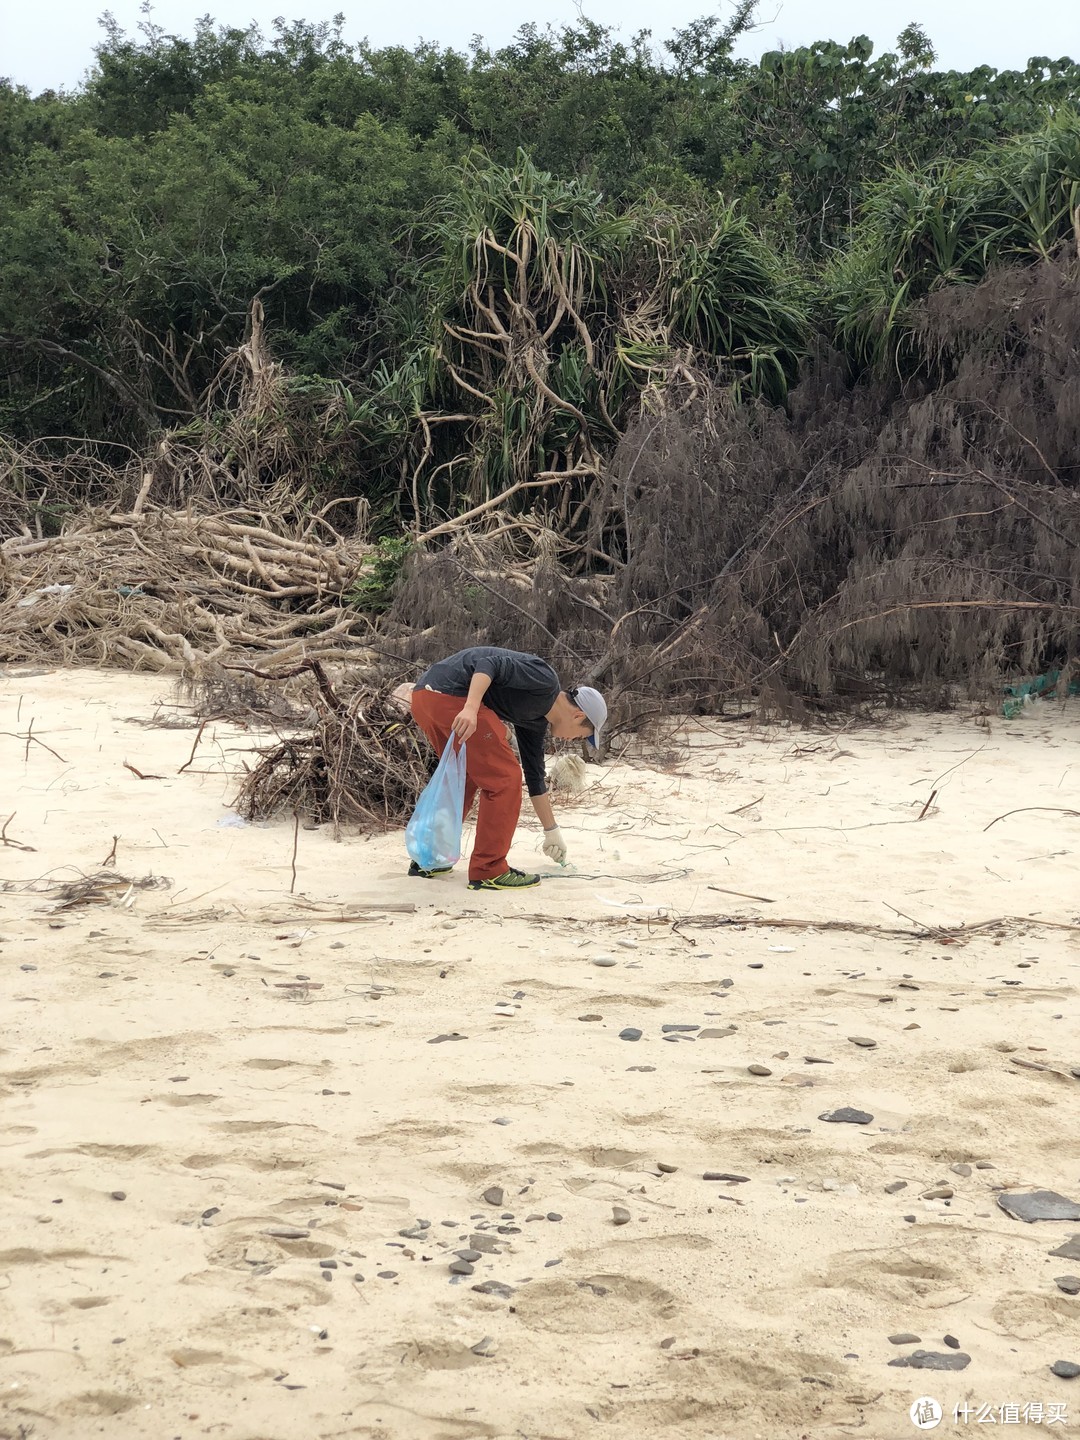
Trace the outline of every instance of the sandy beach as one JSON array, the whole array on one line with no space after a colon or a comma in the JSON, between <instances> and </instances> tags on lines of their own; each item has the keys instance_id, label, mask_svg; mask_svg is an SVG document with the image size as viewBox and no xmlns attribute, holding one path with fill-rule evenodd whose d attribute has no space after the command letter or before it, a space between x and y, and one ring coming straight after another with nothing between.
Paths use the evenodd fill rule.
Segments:
<instances>
[{"instance_id":1,"label":"sandy beach","mask_svg":"<svg viewBox=\"0 0 1080 1440\"><path fill-rule=\"evenodd\" d=\"M1080 1204L1080 818L1080 758L1080 701L1045 703L1013 722L966 710L827 731L699 721L590 771L588 792L555 809L571 849L567 869L522 895L469 893L463 871L431 882L406 879L402 835L335 839L325 830L238 823L229 806L245 756L266 737L215 721L191 756L197 725L160 676L13 669L0 677L0 911L0 1437L39 1440L339 1440L653 1440L897 1440L920 1433L908 1411L919 1396L941 1403L940 1435L971 1435L989 1423L1037 1434L1080 1431L1080 1382L1050 1373L1056 1361L1080 1362L1080 1297L1058 1282L1080 1274L1080 1218L1023 1223L1000 1208L999 1194L1050 1190ZM532 817L519 828L513 863L547 870ZM921 1351L964 1365L941 1373L895 1364ZM62 885L111 876L81 895Z\"/></svg>"}]
</instances>

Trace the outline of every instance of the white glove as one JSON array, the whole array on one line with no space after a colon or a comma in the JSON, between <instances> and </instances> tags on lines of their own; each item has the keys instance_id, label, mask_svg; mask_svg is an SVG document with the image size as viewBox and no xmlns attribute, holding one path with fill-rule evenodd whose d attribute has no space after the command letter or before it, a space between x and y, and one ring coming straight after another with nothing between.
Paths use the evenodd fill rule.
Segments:
<instances>
[{"instance_id":1,"label":"white glove","mask_svg":"<svg viewBox=\"0 0 1080 1440\"><path fill-rule=\"evenodd\" d=\"M567 854L567 847L558 825L545 832L545 838L543 846L543 853L553 861L561 865L565 862Z\"/></svg>"}]
</instances>

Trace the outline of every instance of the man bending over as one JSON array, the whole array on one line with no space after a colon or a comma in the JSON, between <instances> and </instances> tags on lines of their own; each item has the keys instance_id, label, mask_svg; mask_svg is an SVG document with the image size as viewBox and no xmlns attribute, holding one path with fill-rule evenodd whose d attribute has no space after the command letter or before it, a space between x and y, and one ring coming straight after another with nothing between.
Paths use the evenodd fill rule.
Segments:
<instances>
[{"instance_id":1,"label":"man bending over","mask_svg":"<svg viewBox=\"0 0 1080 1440\"><path fill-rule=\"evenodd\" d=\"M549 725L553 735L561 739L588 739L596 749L608 709L598 691L584 685L565 691L552 667L535 655L494 647L469 647L431 666L418 680L411 696L411 714L440 754L452 733L466 745L466 787L464 812L467 816L478 791L480 796L475 839L469 866L469 889L520 889L538 885L541 877L509 867L508 854L520 814L522 769L534 810L545 831L544 854L557 863L564 863L567 851L547 794L543 744ZM514 726L521 762L520 767L507 739L505 724ZM408 873L428 877L437 871L423 871L413 862Z\"/></svg>"}]
</instances>

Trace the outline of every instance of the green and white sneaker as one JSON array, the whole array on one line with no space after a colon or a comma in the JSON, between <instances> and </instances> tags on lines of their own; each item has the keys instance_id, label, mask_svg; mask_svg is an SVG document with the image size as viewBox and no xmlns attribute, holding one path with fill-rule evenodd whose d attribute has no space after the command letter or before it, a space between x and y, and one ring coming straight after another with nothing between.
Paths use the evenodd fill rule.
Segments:
<instances>
[{"instance_id":1,"label":"green and white sneaker","mask_svg":"<svg viewBox=\"0 0 1080 1440\"><path fill-rule=\"evenodd\" d=\"M432 878L438 875L450 873L453 867L449 866L438 867L431 869L422 869L415 861L411 861L408 873L410 877Z\"/></svg>"},{"instance_id":2,"label":"green and white sneaker","mask_svg":"<svg viewBox=\"0 0 1080 1440\"><path fill-rule=\"evenodd\" d=\"M512 867L501 875L470 882L468 888L472 890L505 890L531 888L539 884L542 877L536 874L527 874Z\"/></svg>"}]
</instances>

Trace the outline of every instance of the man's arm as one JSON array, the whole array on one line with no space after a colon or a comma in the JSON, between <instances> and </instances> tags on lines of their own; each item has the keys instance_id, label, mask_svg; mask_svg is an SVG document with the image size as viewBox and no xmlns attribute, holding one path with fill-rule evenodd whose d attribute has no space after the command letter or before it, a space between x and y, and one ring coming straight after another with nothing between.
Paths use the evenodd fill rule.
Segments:
<instances>
[{"instance_id":1,"label":"man's arm","mask_svg":"<svg viewBox=\"0 0 1080 1440\"><path fill-rule=\"evenodd\" d=\"M515 726L518 740L518 746L524 768L532 806L545 831L543 853L560 865L566 861L567 848L554 816L552 807L546 788L546 778L544 773L543 730Z\"/></svg>"},{"instance_id":2,"label":"man's arm","mask_svg":"<svg viewBox=\"0 0 1080 1440\"><path fill-rule=\"evenodd\" d=\"M557 826L549 796L544 794L530 796L532 806L545 831L555 830Z\"/></svg>"},{"instance_id":3,"label":"man's arm","mask_svg":"<svg viewBox=\"0 0 1080 1440\"><path fill-rule=\"evenodd\" d=\"M452 729L460 742L464 743L476 732L478 720L478 712L484 696L492 683L492 676L478 671L473 674L462 710L457 714L452 722Z\"/></svg>"}]
</instances>

